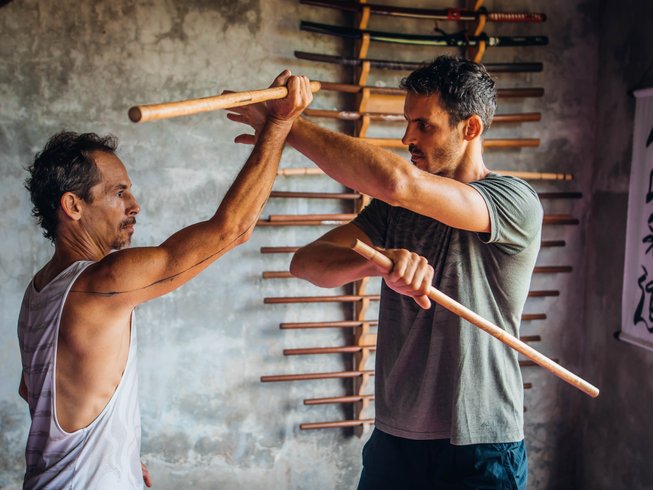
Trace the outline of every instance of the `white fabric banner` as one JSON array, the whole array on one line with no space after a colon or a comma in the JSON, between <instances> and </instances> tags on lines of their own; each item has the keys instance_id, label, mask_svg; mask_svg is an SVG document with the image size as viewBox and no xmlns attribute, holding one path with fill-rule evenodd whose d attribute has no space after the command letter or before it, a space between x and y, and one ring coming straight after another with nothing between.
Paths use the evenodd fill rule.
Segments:
<instances>
[{"instance_id":1,"label":"white fabric banner","mask_svg":"<svg viewBox=\"0 0 653 490\"><path fill-rule=\"evenodd\" d=\"M636 106L629 194L623 293L622 304L622 329L618 338L653 351L653 88L635 91Z\"/></svg>"}]
</instances>

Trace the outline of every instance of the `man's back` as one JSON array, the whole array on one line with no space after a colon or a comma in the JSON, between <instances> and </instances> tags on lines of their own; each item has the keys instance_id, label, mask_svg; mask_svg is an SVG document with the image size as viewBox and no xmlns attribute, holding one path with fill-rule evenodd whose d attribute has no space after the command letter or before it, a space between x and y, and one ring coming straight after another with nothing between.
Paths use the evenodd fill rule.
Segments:
<instances>
[{"instance_id":1,"label":"man's back","mask_svg":"<svg viewBox=\"0 0 653 490\"><path fill-rule=\"evenodd\" d=\"M127 361L119 383L98 416L86 426L70 433L61 428L57 415L57 354L61 316L71 288L79 276L92 262L75 262L38 291L31 282L26 292L20 313L18 333L32 421L26 451L27 469L25 479L25 488L122 488L142 488L140 460L140 421L138 399L136 344L135 328L132 324Z\"/></svg>"}]
</instances>

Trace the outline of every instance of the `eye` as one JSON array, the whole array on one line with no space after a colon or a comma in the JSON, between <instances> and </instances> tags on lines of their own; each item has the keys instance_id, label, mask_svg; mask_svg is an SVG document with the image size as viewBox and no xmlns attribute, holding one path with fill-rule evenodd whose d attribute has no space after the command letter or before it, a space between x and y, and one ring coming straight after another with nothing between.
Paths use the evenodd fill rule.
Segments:
<instances>
[{"instance_id":1,"label":"eye","mask_svg":"<svg viewBox=\"0 0 653 490\"><path fill-rule=\"evenodd\" d=\"M118 191L116 195L118 196L116 197L122 198L123 196L124 191L122 190L120 191Z\"/></svg>"},{"instance_id":2,"label":"eye","mask_svg":"<svg viewBox=\"0 0 653 490\"><path fill-rule=\"evenodd\" d=\"M431 127L431 125L424 121L419 121L418 125L419 129L425 131L425 130L429 130Z\"/></svg>"}]
</instances>

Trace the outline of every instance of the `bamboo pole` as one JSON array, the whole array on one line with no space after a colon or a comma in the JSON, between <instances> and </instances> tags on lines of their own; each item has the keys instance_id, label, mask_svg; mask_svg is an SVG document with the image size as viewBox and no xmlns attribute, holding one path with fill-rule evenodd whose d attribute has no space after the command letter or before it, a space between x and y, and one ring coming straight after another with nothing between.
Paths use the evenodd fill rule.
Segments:
<instances>
[{"instance_id":1,"label":"bamboo pole","mask_svg":"<svg viewBox=\"0 0 653 490\"><path fill-rule=\"evenodd\" d=\"M497 339L535 362L568 383L592 397L597 397L600 391L596 387L569 371L502 329L445 295L431 286L428 293L428 297L437 303L451 311ZM391 270L393 264L389 258L357 239L352 249L385 270Z\"/></svg>"}]
</instances>

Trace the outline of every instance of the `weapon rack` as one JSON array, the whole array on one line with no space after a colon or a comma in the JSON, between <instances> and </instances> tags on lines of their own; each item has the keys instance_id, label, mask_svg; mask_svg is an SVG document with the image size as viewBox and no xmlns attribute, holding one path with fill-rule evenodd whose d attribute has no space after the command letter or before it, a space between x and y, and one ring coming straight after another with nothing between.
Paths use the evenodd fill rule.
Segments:
<instances>
[{"instance_id":1,"label":"weapon rack","mask_svg":"<svg viewBox=\"0 0 653 490\"><path fill-rule=\"evenodd\" d=\"M350 340L347 345L314 347L284 350L284 355L342 354L350 359L344 371L270 375L261 376L261 382L274 382L329 379L344 379L349 386L346 393L324 398L304 399L304 405L345 404L351 407L350 416L342 420L300 423L301 430L351 427L359 438L375 420L368 412L374 396L370 378L375 374L370 367L370 353L375 352L377 320L369 319L375 312L369 307L379 299L379 295L367 293L370 288L369 277L351 284L351 294L328 296L278 297L264 298L264 304L342 303L350 305L350 312L345 320L312 322L281 323L280 328L284 330L335 328L351 331ZM375 114L394 112L403 120L400 108L403 104L403 96L376 91L366 85L372 67L367 58L370 41L369 35L363 34L360 40L350 41L355 57L363 60L359 66L352 67L352 82L345 82L355 96L354 107L347 110L358 113L351 135L365 139ZM336 199L351 203L352 212L337 214L284 215L270 215L258 222L258 226L309 226L320 227L316 237L324 233L324 227L345 224L356 216L370 201L370 197L351 190L336 193L272 191L271 198ZM512 172L512 174L527 179L543 181L572 181L573 175L566 173L534 172ZM346 13L357 28L366 30L372 14L366 0L357 0L362 7L359 13ZM552 193L547 186L548 192L539 192L540 198L547 202L582 198L581 193L555 188ZM544 225L577 225L579 221L569 214L545 214ZM562 265L541 265L539 258L533 274L558 274L571 272L573 267ZM480 63L486 52L486 41L480 41L477 46L464 49L461 55ZM483 32L486 24L486 15L480 15L476 21L461 23L469 35L477 36ZM281 176L322 174L318 168L287 168L279 170ZM262 254L292 254L299 246L261 247ZM289 271L263 271L263 279L282 279L291 277ZM559 296L558 290L531 290L528 298ZM531 323L547 319L545 313L524 313L522 322ZM563 239L542 240L542 249L566 246ZM396 148L399 146L387 140L367 138L371 143ZM514 146L537 146L540 140L511 140L517 142ZM524 342L537 342L543 340L539 333L535 335L521 335ZM484 0L471 0L468 9L478 11L483 7ZM425 54L424 59L431 59L442 53L437 48ZM526 370L535 364L529 361L521 360L520 365ZM324 115L315 110L306 112L309 117ZM516 122L539 121L539 116L522 120ZM534 388L532 382L524 382L524 389ZM561 206L553 206L556 211Z\"/></svg>"}]
</instances>

